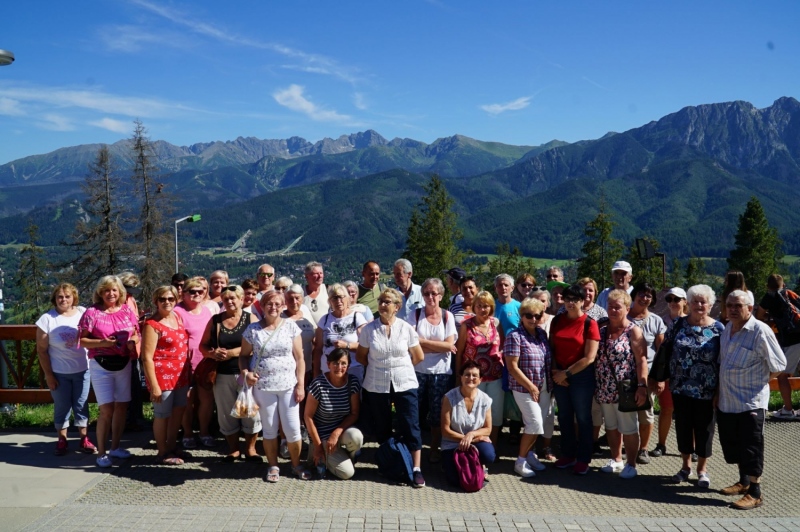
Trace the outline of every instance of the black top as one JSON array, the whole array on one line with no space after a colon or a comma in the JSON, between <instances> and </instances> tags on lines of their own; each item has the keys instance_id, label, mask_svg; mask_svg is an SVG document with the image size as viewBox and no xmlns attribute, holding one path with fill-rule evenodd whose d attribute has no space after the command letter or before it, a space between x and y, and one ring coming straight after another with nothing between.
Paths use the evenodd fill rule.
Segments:
<instances>
[{"instance_id":1,"label":"black top","mask_svg":"<svg viewBox=\"0 0 800 532\"><path fill-rule=\"evenodd\" d=\"M243 311L240 320L233 329L226 328L222 322L225 318L225 313L215 314L212 319L211 343L213 347L219 347L227 349L232 349L241 347L242 341L242 336L244 331L250 323L250 312ZM218 363L217 374L234 375L239 374L238 356Z\"/></svg>"}]
</instances>

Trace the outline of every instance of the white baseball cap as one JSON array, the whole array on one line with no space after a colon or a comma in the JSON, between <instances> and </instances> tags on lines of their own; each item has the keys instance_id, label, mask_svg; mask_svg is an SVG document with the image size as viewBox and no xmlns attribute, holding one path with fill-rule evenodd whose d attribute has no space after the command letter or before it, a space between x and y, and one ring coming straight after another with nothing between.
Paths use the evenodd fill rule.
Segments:
<instances>
[{"instance_id":1,"label":"white baseball cap","mask_svg":"<svg viewBox=\"0 0 800 532\"><path fill-rule=\"evenodd\" d=\"M618 270L623 270L630 274L632 274L632 268L629 262L619 260L621 261L616 261L611 268L612 272Z\"/></svg>"},{"instance_id":2,"label":"white baseball cap","mask_svg":"<svg viewBox=\"0 0 800 532\"><path fill-rule=\"evenodd\" d=\"M686 299L687 297L686 293L682 288L678 287L672 287L667 293L667 295L673 295L683 299Z\"/></svg>"}]
</instances>

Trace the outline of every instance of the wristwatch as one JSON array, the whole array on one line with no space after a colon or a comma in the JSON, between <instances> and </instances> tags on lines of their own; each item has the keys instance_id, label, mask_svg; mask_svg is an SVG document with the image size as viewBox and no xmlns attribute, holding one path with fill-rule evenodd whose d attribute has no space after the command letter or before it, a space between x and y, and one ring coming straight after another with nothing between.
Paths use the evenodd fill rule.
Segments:
<instances>
[{"instance_id":1,"label":"wristwatch","mask_svg":"<svg viewBox=\"0 0 800 532\"><path fill-rule=\"evenodd\" d=\"M567 369L566 371L565 369L565 374L567 378L569 378L573 376L572 372L571 371Z\"/></svg>"},{"instance_id":2,"label":"wristwatch","mask_svg":"<svg viewBox=\"0 0 800 532\"><path fill-rule=\"evenodd\" d=\"M647 384L645 383L638 383L638 385L637 386L641 388L646 388L647 386Z\"/></svg>"}]
</instances>

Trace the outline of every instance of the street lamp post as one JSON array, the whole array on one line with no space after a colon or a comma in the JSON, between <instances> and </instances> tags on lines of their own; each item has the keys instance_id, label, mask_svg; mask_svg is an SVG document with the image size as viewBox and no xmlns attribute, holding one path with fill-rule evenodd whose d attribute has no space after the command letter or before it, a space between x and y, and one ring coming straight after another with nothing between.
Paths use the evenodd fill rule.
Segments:
<instances>
[{"instance_id":1,"label":"street lamp post","mask_svg":"<svg viewBox=\"0 0 800 532\"><path fill-rule=\"evenodd\" d=\"M179 273L179 265L178 242L178 223L186 221L190 223L200 221L202 216L199 214L194 214L189 216L188 216L175 220L175 273Z\"/></svg>"},{"instance_id":2,"label":"street lamp post","mask_svg":"<svg viewBox=\"0 0 800 532\"><path fill-rule=\"evenodd\" d=\"M6 50L0 49L0 66L5 66L9 65L13 63L15 59L14 53Z\"/></svg>"}]
</instances>

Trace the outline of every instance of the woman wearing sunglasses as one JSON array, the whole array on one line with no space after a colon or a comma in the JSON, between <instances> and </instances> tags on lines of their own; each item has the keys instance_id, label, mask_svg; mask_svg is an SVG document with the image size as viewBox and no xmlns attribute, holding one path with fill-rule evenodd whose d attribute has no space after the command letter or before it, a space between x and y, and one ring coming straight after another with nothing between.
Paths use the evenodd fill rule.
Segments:
<instances>
[{"instance_id":1,"label":"woman wearing sunglasses","mask_svg":"<svg viewBox=\"0 0 800 532\"><path fill-rule=\"evenodd\" d=\"M178 297L177 290L172 286L160 286L154 293L153 302L156 310L153 316L145 322L142 332L142 355L144 371L153 407L154 420L153 425L154 438L158 451L157 460L164 465L181 465L185 462L175 454L176 441L186 404L191 366L188 359L188 338L180 317L174 310Z\"/></svg>"},{"instance_id":2,"label":"woman wearing sunglasses","mask_svg":"<svg viewBox=\"0 0 800 532\"><path fill-rule=\"evenodd\" d=\"M336 283L328 287L327 299L330 311L319 320L315 338L312 359L314 379L322 374L327 367L327 354L338 348L347 349L351 355L351 363L348 369L349 373L355 375L361 384L364 379L364 367L359 361L355 360L355 351L358 347L358 339L360 331L367 322L364 315L350 308L350 297L345 287L341 284Z\"/></svg>"},{"instance_id":3,"label":"woman wearing sunglasses","mask_svg":"<svg viewBox=\"0 0 800 532\"><path fill-rule=\"evenodd\" d=\"M515 283L515 287L512 293L512 298L519 302L524 301L530 294L536 283L535 279L531 274L524 272L517 276Z\"/></svg>"}]
</instances>

